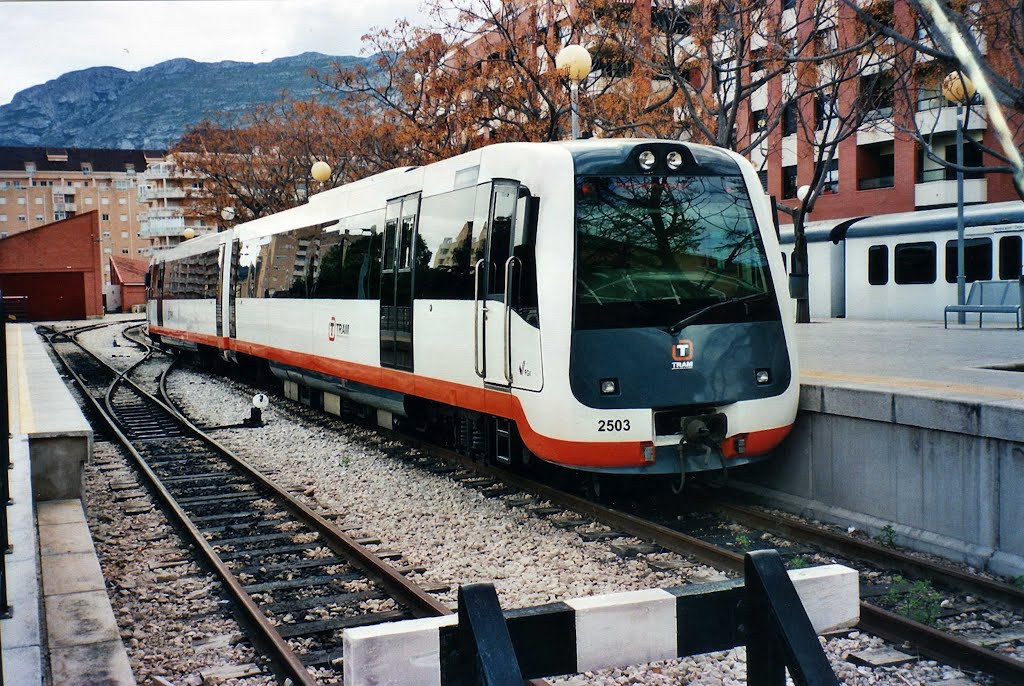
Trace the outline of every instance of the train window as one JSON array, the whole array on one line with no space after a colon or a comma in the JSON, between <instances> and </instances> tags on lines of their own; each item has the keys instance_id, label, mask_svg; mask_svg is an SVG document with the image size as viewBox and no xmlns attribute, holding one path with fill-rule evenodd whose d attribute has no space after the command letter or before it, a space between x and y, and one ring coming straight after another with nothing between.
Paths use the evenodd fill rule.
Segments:
<instances>
[{"instance_id":1,"label":"train window","mask_svg":"<svg viewBox=\"0 0 1024 686\"><path fill-rule=\"evenodd\" d=\"M1000 238L999 243L999 279L1018 279L1022 274L1022 236L1005 236Z\"/></svg>"},{"instance_id":2,"label":"train window","mask_svg":"<svg viewBox=\"0 0 1024 686\"><path fill-rule=\"evenodd\" d=\"M417 217L413 214L402 217L401 221L399 241L398 268L402 270L407 270L411 269L412 263L412 245L413 233Z\"/></svg>"},{"instance_id":3,"label":"train window","mask_svg":"<svg viewBox=\"0 0 1024 686\"><path fill-rule=\"evenodd\" d=\"M916 242L896 245L894 251L894 276L896 284L928 284L935 283L937 274L936 265L936 246L934 242Z\"/></svg>"},{"instance_id":4,"label":"train window","mask_svg":"<svg viewBox=\"0 0 1024 686\"><path fill-rule=\"evenodd\" d=\"M315 260L316 246L320 232L318 225L294 230L274 235L271 245L271 269L266 272L267 280L263 287L271 298L309 298L312 288L312 264Z\"/></svg>"},{"instance_id":5,"label":"train window","mask_svg":"<svg viewBox=\"0 0 1024 686\"><path fill-rule=\"evenodd\" d=\"M967 282L992 279L993 267L992 242L990 238L973 238L964 240L964 266L965 278ZM951 240L946 242L945 278L948 283L956 283L958 270L957 249L957 241Z\"/></svg>"},{"instance_id":6,"label":"train window","mask_svg":"<svg viewBox=\"0 0 1024 686\"><path fill-rule=\"evenodd\" d=\"M505 269L505 264L510 255L510 243L518 195L518 187L510 185L496 185L493 192L493 204L491 228L489 239L490 247L489 294L503 294L505 289L504 279Z\"/></svg>"},{"instance_id":7,"label":"train window","mask_svg":"<svg viewBox=\"0 0 1024 686\"><path fill-rule=\"evenodd\" d=\"M388 272L394 270L395 243L395 239L397 228L397 219L388 219L385 224L384 241L383 271Z\"/></svg>"},{"instance_id":8,"label":"train window","mask_svg":"<svg viewBox=\"0 0 1024 686\"><path fill-rule=\"evenodd\" d=\"M422 199L416 253L415 297L419 299L471 299L473 295L471 249L476 188L470 187Z\"/></svg>"},{"instance_id":9,"label":"train window","mask_svg":"<svg viewBox=\"0 0 1024 686\"><path fill-rule=\"evenodd\" d=\"M381 235L378 231L383 212L379 210L348 218L324 232L320 237L314 268L314 285L312 297L322 299L373 299L377 297L379 286L379 255Z\"/></svg>"},{"instance_id":10,"label":"train window","mask_svg":"<svg viewBox=\"0 0 1024 686\"><path fill-rule=\"evenodd\" d=\"M530 195L529 188L520 186L516 212L516 225L513 249L513 255L519 260L513 271L512 289L507 295L507 302L525 321L535 327L539 327L539 323L535 246L535 238L539 208L539 199Z\"/></svg>"},{"instance_id":11,"label":"train window","mask_svg":"<svg viewBox=\"0 0 1024 686\"><path fill-rule=\"evenodd\" d=\"M212 299L216 297L219 271L218 266L219 253L215 251L189 256L167 263L167 272L165 297L172 299Z\"/></svg>"},{"instance_id":12,"label":"train window","mask_svg":"<svg viewBox=\"0 0 1024 686\"><path fill-rule=\"evenodd\" d=\"M875 245L868 248L868 283L871 285L884 285L888 283L888 271L889 253L888 246L884 245Z\"/></svg>"},{"instance_id":13,"label":"train window","mask_svg":"<svg viewBox=\"0 0 1024 686\"><path fill-rule=\"evenodd\" d=\"M784 267L784 272L788 273L788 257L787 253L783 252L781 254Z\"/></svg>"}]
</instances>

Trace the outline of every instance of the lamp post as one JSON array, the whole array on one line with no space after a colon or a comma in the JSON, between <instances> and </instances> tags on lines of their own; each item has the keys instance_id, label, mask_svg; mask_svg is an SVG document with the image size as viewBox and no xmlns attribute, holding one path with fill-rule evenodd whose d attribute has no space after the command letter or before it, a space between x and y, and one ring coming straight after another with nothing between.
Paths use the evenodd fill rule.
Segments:
<instances>
[{"instance_id":1,"label":"lamp post","mask_svg":"<svg viewBox=\"0 0 1024 686\"><path fill-rule=\"evenodd\" d=\"M963 125L962 121L964 105L969 104L975 93L975 87L969 78L957 71L948 74L943 81L943 92L946 99L956 103L956 128L957 226L957 305L965 305L965 291L964 206L963 139ZM959 324L966 323L966 313L961 311L957 315Z\"/></svg>"},{"instance_id":2,"label":"lamp post","mask_svg":"<svg viewBox=\"0 0 1024 686\"><path fill-rule=\"evenodd\" d=\"M579 83L587 77L592 67L592 60L590 54L583 46L577 44L567 46L561 49L555 58L556 68L567 76L570 80L572 140L579 139L578 104L578 93Z\"/></svg>"},{"instance_id":3,"label":"lamp post","mask_svg":"<svg viewBox=\"0 0 1024 686\"><path fill-rule=\"evenodd\" d=\"M195 237L196 233L194 229L188 226L182 233L182 239L185 241L189 240Z\"/></svg>"},{"instance_id":4,"label":"lamp post","mask_svg":"<svg viewBox=\"0 0 1024 686\"><path fill-rule=\"evenodd\" d=\"M796 323L810 323L809 306L809 283L807 246L804 225L805 214L803 209L805 200L810 192L810 186L802 185L797 190L796 194L799 204L794 213L794 248L791 267L790 280L790 287L791 295L796 301Z\"/></svg>"}]
</instances>

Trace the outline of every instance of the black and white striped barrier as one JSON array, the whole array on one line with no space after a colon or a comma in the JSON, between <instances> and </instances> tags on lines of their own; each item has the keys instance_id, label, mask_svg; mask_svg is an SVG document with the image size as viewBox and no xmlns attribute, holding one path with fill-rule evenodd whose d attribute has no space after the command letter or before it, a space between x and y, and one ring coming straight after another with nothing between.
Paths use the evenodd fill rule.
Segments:
<instances>
[{"instance_id":1,"label":"black and white striped barrier","mask_svg":"<svg viewBox=\"0 0 1024 686\"><path fill-rule=\"evenodd\" d=\"M531 608L503 612L523 677L528 679L650 662L733 648L748 642L741 633L744 581L737 581L620 593L578 599ZM443 686L457 667L458 617L453 615L347 629L344 635L344 683L348 686L387 684L394 686ZM859 621L859 592L857 571L838 564L790 571L789 576L816 633L853 625Z\"/></svg>"}]
</instances>

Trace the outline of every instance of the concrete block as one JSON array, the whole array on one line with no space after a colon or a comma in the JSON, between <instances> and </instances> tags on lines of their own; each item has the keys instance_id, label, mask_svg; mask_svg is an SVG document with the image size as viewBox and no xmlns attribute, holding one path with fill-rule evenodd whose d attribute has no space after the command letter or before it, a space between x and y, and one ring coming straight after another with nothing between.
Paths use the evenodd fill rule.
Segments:
<instances>
[{"instance_id":1,"label":"concrete block","mask_svg":"<svg viewBox=\"0 0 1024 686\"><path fill-rule=\"evenodd\" d=\"M82 475L83 467L89 457L91 441L84 437L64 436L62 437L32 438L30 442L32 469L33 492L37 501L58 500L82 497Z\"/></svg>"},{"instance_id":2,"label":"concrete block","mask_svg":"<svg viewBox=\"0 0 1024 686\"><path fill-rule=\"evenodd\" d=\"M58 524L78 522L85 522L86 520L81 501L76 499L69 500L58 500L41 503L37 508L37 518L40 525Z\"/></svg>"},{"instance_id":3,"label":"concrete block","mask_svg":"<svg viewBox=\"0 0 1024 686\"><path fill-rule=\"evenodd\" d=\"M987 404L981 406L978 433L982 436L1020 443L1024 443L1024 404L1019 401Z\"/></svg>"},{"instance_id":4,"label":"concrete block","mask_svg":"<svg viewBox=\"0 0 1024 686\"><path fill-rule=\"evenodd\" d=\"M812 412L822 412L822 407L823 387L818 385L810 384L800 386L799 400L798 409Z\"/></svg>"},{"instance_id":5,"label":"concrete block","mask_svg":"<svg viewBox=\"0 0 1024 686\"><path fill-rule=\"evenodd\" d=\"M831 386L823 388L822 399L822 413L885 422L893 422L893 393L859 388Z\"/></svg>"},{"instance_id":6,"label":"concrete block","mask_svg":"<svg viewBox=\"0 0 1024 686\"><path fill-rule=\"evenodd\" d=\"M115 641L120 645L120 634L109 601L105 591L86 591L86 592L49 596L45 599L47 623L51 653L57 648Z\"/></svg>"},{"instance_id":7,"label":"concrete block","mask_svg":"<svg viewBox=\"0 0 1024 686\"><path fill-rule=\"evenodd\" d=\"M896 395L893 418L896 423L948 432L977 436L979 431L980 406L976 403L917 395Z\"/></svg>"},{"instance_id":8,"label":"concrete block","mask_svg":"<svg viewBox=\"0 0 1024 686\"><path fill-rule=\"evenodd\" d=\"M859 578L856 570L840 565L825 565L806 569L789 570L788 573L814 629L819 634L832 630L856 625L859 621Z\"/></svg>"},{"instance_id":9,"label":"concrete block","mask_svg":"<svg viewBox=\"0 0 1024 686\"><path fill-rule=\"evenodd\" d=\"M422 686L441 686L440 661L440 641L438 631L440 627L457 625L459 619L454 614L443 617L418 619L347 630L343 635L343 652L345 656L345 682L351 684L414 684Z\"/></svg>"},{"instance_id":10,"label":"concrete block","mask_svg":"<svg viewBox=\"0 0 1024 686\"><path fill-rule=\"evenodd\" d=\"M65 686L95 686L100 683L106 686L136 686L137 683L133 675L128 658L120 639L112 641L51 649L50 660L54 684Z\"/></svg>"},{"instance_id":11,"label":"concrete block","mask_svg":"<svg viewBox=\"0 0 1024 686\"><path fill-rule=\"evenodd\" d=\"M85 522L73 522L71 523L41 525L39 529L40 545L40 554L44 556L71 553L95 553L89 530Z\"/></svg>"},{"instance_id":12,"label":"concrete block","mask_svg":"<svg viewBox=\"0 0 1024 686\"><path fill-rule=\"evenodd\" d=\"M578 671L586 671L619 665L636 664L675 658L677 654L676 617L676 598L667 592L657 589L620 593L569 600L565 603L575 610L577 665Z\"/></svg>"},{"instance_id":13,"label":"concrete block","mask_svg":"<svg viewBox=\"0 0 1024 686\"><path fill-rule=\"evenodd\" d=\"M49 596L87 591L105 591L105 581L97 557L91 553L73 553L41 556L44 595Z\"/></svg>"},{"instance_id":14,"label":"concrete block","mask_svg":"<svg viewBox=\"0 0 1024 686\"><path fill-rule=\"evenodd\" d=\"M5 637L5 645L2 652L3 669L4 673L3 686L43 686L42 652L39 646L13 647L7 647Z\"/></svg>"},{"instance_id":15,"label":"concrete block","mask_svg":"<svg viewBox=\"0 0 1024 686\"><path fill-rule=\"evenodd\" d=\"M1019 444L1006 443L1001 446L998 469L999 478L998 521L1000 549L1011 559L1015 557L1024 559L1024 495L1024 445Z\"/></svg>"},{"instance_id":16,"label":"concrete block","mask_svg":"<svg viewBox=\"0 0 1024 686\"><path fill-rule=\"evenodd\" d=\"M39 579L35 558L16 562L9 560L7 564L9 602L14 611L11 618L0 621L0 628L4 649L42 645L40 630Z\"/></svg>"}]
</instances>

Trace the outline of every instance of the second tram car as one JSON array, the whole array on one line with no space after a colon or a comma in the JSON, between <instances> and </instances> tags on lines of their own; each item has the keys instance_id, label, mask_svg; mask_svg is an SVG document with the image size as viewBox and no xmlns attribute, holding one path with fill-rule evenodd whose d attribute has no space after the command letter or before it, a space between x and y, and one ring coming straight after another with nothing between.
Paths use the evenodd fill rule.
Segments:
<instances>
[{"instance_id":1,"label":"second tram car","mask_svg":"<svg viewBox=\"0 0 1024 686\"><path fill-rule=\"evenodd\" d=\"M435 432L460 450L504 462L533 458L593 472L678 475L763 459L787 435L795 417L799 393L790 303L769 203L749 162L731 152L669 140L590 140L577 142L497 144L423 167L397 169L315 195L299 207L186 242L156 256L150 272L149 335L161 344L186 347L241 363L266 362L290 395L337 413L348 402L368 409L386 427L398 421Z\"/></svg>"}]
</instances>

